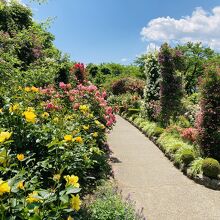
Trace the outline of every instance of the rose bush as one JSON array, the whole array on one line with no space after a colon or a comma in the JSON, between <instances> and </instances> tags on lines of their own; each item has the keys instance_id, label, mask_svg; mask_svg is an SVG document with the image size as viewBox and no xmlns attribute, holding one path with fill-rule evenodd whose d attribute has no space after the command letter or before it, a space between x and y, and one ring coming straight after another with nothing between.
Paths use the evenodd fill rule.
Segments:
<instances>
[{"instance_id":1,"label":"rose bush","mask_svg":"<svg viewBox=\"0 0 220 220\"><path fill-rule=\"evenodd\" d=\"M108 163L107 165L108 155L104 145L106 141L105 131L111 129L115 122L115 117L112 108L107 104L105 91L99 91L97 87L84 81L75 81L72 78L72 83L67 84L60 82L58 87L52 84L42 88L38 88L32 85L23 87L18 85L13 87L15 91L12 96L4 95L0 109L0 173L1 177L0 184L0 195L1 199L0 206L0 216L4 219L14 218L19 219L64 219L77 217L81 203L79 191L83 196L95 182L95 180L107 175Z\"/></svg>"}]
</instances>

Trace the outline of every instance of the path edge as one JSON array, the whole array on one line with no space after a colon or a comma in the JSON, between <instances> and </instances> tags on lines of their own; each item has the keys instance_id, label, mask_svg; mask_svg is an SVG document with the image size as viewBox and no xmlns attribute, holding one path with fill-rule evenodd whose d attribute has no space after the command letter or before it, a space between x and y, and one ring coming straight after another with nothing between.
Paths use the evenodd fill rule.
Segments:
<instances>
[{"instance_id":1,"label":"path edge","mask_svg":"<svg viewBox=\"0 0 220 220\"><path fill-rule=\"evenodd\" d=\"M168 154L165 154L165 153L160 145L156 142L157 138L150 136L143 130L135 124L130 119L125 116L121 114L119 116L121 117L132 125L136 128L146 137L151 141L162 151L164 156L171 162L172 162L174 166L175 167L184 174L184 176L188 177L189 179L194 181L196 183L205 186L205 187L213 190L220 191L220 180L212 179L211 179L208 177L201 175L203 176L194 176L190 175L187 168L179 167L173 163L172 159Z\"/></svg>"}]
</instances>

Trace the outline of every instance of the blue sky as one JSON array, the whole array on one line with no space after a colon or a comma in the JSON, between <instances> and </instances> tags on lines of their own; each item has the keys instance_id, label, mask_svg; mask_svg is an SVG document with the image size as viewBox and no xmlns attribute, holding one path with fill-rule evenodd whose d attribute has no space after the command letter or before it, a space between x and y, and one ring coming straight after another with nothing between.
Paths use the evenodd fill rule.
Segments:
<instances>
[{"instance_id":1,"label":"blue sky","mask_svg":"<svg viewBox=\"0 0 220 220\"><path fill-rule=\"evenodd\" d=\"M55 45L61 50L69 54L72 60L88 63L114 62L127 64L133 62L136 56L147 51L147 45L155 45L159 46L165 40L171 43L176 42L183 42L188 40L197 41L201 40L213 47L220 47L218 39L220 43L220 28L215 28L220 26L220 6L220 0L165 0L70 0L48 0L48 3L40 5L33 3L30 4L28 0L23 0L24 3L31 6L34 14L34 18L38 21L43 21L50 17L57 17L49 30L56 36ZM215 27L210 27L217 19L217 23ZM211 30L207 30L206 25ZM203 33L205 29L207 33Z\"/></svg>"}]
</instances>

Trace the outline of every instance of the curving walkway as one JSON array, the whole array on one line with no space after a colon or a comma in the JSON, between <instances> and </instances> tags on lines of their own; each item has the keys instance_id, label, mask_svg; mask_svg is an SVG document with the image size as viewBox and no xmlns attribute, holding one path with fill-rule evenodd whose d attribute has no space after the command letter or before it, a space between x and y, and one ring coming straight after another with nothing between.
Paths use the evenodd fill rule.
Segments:
<instances>
[{"instance_id":1,"label":"curving walkway","mask_svg":"<svg viewBox=\"0 0 220 220\"><path fill-rule=\"evenodd\" d=\"M115 177L124 196L130 195L132 199L136 202L137 208L144 207L144 213L148 220L220 220L220 191L215 191L204 187L195 183L184 175L178 170L172 164L155 145L133 126L130 123L118 116L117 117L117 123L114 129L108 136L108 142L113 153L113 168L115 175Z\"/></svg>"}]
</instances>

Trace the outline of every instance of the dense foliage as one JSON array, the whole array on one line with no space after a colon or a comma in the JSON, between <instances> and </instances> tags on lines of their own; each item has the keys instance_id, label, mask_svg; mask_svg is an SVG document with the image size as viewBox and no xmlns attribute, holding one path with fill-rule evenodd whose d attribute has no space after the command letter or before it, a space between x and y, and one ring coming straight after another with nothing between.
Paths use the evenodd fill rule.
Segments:
<instances>
[{"instance_id":1,"label":"dense foliage","mask_svg":"<svg viewBox=\"0 0 220 220\"><path fill-rule=\"evenodd\" d=\"M176 48L181 51L184 56L185 64L182 72L184 84L184 88L187 94L192 94L198 91L199 77L202 77L204 73L204 63L205 63L210 59L211 59L216 55L214 51L208 47L203 47L201 43L196 43L188 42L188 43L184 45L180 45Z\"/></svg>"},{"instance_id":2,"label":"dense foliage","mask_svg":"<svg viewBox=\"0 0 220 220\"><path fill-rule=\"evenodd\" d=\"M143 81L139 79L129 78L123 78L113 81L112 86L111 84L110 90L114 95L118 95L129 92L132 93L137 93L142 96L143 94L144 83Z\"/></svg>"},{"instance_id":3,"label":"dense foliage","mask_svg":"<svg viewBox=\"0 0 220 220\"><path fill-rule=\"evenodd\" d=\"M170 119L173 118L175 119L178 116L181 104L182 92L182 88L181 79L177 74L177 70L179 70L182 66L182 53L177 50L171 49L166 43L161 46L161 48L158 57L158 61L160 65L161 76L160 91L160 104L161 110L160 115L162 124L166 125L168 124Z\"/></svg>"},{"instance_id":4,"label":"dense foliage","mask_svg":"<svg viewBox=\"0 0 220 220\"><path fill-rule=\"evenodd\" d=\"M134 65L124 65L113 63L102 63L104 64L96 65L92 64L88 64L86 68L88 72L89 78L95 85L105 88L110 89L113 82L122 78L134 78L143 79L143 75L138 66Z\"/></svg>"},{"instance_id":5,"label":"dense foliage","mask_svg":"<svg viewBox=\"0 0 220 220\"><path fill-rule=\"evenodd\" d=\"M206 72L201 84L201 110L197 118L197 126L199 131L198 140L200 144L202 153L206 156L210 156L220 160L220 75L219 62L215 61L209 63L206 69Z\"/></svg>"}]
</instances>

